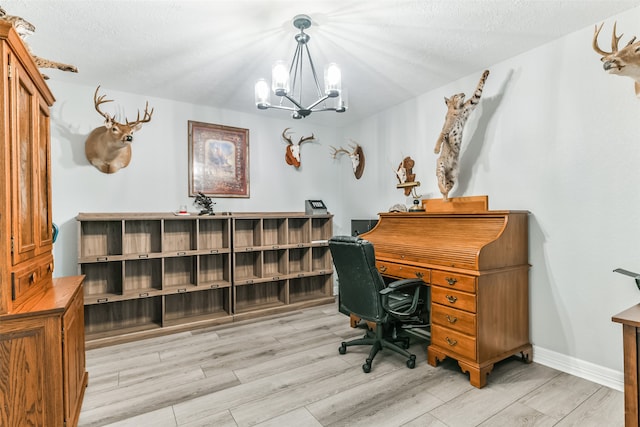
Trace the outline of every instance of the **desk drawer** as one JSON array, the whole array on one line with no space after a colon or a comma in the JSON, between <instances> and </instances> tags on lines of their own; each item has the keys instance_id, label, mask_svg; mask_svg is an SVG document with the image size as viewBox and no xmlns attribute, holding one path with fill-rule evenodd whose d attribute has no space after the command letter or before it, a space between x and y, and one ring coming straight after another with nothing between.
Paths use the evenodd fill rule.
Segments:
<instances>
[{"instance_id":1,"label":"desk drawer","mask_svg":"<svg viewBox=\"0 0 640 427\"><path fill-rule=\"evenodd\" d=\"M431 286L432 302L434 303L441 304L445 306L467 311L472 313L476 313L476 295L463 292L460 292L439 286Z\"/></svg>"},{"instance_id":2,"label":"desk drawer","mask_svg":"<svg viewBox=\"0 0 640 427\"><path fill-rule=\"evenodd\" d=\"M476 334L476 315L471 313L438 304L433 304L432 307L431 319L433 323L454 330L459 331L468 335L475 336Z\"/></svg>"},{"instance_id":3,"label":"desk drawer","mask_svg":"<svg viewBox=\"0 0 640 427\"><path fill-rule=\"evenodd\" d=\"M460 291L475 293L476 291L476 277L464 275L444 271L434 270L432 272L432 284L439 285Z\"/></svg>"},{"instance_id":4,"label":"desk drawer","mask_svg":"<svg viewBox=\"0 0 640 427\"><path fill-rule=\"evenodd\" d=\"M461 356L464 358L475 361L476 357L476 340L475 338L441 326L433 324L431 330L431 344L443 349L446 353L451 352Z\"/></svg>"},{"instance_id":5,"label":"desk drawer","mask_svg":"<svg viewBox=\"0 0 640 427\"><path fill-rule=\"evenodd\" d=\"M429 269L417 267L409 265L389 262L376 261L376 266L380 274L391 277L408 278L414 279L415 278L420 278L426 283L430 283L430 271Z\"/></svg>"}]
</instances>

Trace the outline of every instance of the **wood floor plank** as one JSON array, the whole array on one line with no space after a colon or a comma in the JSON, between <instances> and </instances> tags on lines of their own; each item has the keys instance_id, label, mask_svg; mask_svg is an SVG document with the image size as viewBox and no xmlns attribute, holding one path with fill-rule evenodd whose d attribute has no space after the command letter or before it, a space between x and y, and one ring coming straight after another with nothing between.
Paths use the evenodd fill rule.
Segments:
<instances>
[{"instance_id":1,"label":"wood floor plank","mask_svg":"<svg viewBox=\"0 0 640 427\"><path fill-rule=\"evenodd\" d=\"M448 358L435 369L426 363L427 342L414 340L410 350L417 355L416 369L408 370L402 357L385 349L377 355L371 373L365 374L361 367L369 352L369 347L350 347L345 355L338 354L339 343L365 334L363 330L351 328L347 317L338 312L336 303L271 316L186 331L87 351L87 367L90 378L78 426L194 427L283 426L309 427L328 426L422 427L489 426L593 426L622 427L624 423L624 394L535 363L527 364L513 358L495 365L485 388L477 389L470 385L468 375L462 373L456 361Z\"/></svg>"}]
</instances>

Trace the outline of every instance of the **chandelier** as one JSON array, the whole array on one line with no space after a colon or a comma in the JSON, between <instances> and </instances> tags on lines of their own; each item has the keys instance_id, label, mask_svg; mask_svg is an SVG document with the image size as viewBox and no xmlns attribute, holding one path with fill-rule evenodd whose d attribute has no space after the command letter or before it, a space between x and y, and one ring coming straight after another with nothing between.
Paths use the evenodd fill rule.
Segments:
<instances>
[{"instance_id":1,"label":"chandelier","mask_svg":"<svg viewBox=\"0 0 640 427\"><path fill-rule=\"evenodd\" d=\"M333 111L341 113L347 110L346 102L341 86L341 71L335 63L330 63L325 66L324 73L324 93L321 88L316 70L307 45L311 37L303 31L311 26L311 18L306 15L296 15L293 20L293 26L301 31L294 37L297 43L296 49L288 69L285 61L277 61L272 68L272 74L271 91L281 99L275 106L270 103L270 89L268 84L263 78L257 81L255 87L255 102L258 109L264 110L270 108L292 111L292 117L297 120L306 117L313 112L322 111ZM302 97L303 91L303 65L306 56L308 63L305 71L310 69L315 86L317 99L308 105L303 103ZM286 104L285 100L289 101L291 105Z\"/></svg>"}]
</instances>

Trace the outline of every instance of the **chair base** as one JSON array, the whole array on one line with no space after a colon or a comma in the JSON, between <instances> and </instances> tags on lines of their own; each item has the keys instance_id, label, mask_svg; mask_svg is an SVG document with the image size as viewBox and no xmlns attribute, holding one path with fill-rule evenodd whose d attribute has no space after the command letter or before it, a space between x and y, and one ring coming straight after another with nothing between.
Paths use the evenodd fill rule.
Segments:
<instances>
[{"instance_id":1,"label":"chair base","mask_svg":"<svg viewBox=\"0 0 640 427\"><path fill-rule=\"evenodd\" d=\"M346 342L342 342L338 353L345 354L348 346L365 345L372 345L368 358L362 366L364 373L369 373L371 369L373 360L377 353L382 349L386 348L407 357L406 366L412 370L415 366L416 356L410 353L395 343L402 342L406 349L409 347L409 337L395 338L389 338L385 337L384 328L384 324L376 324L375 333L368 331L363 338L356 339Z\"/></svg>"}]
</instances>

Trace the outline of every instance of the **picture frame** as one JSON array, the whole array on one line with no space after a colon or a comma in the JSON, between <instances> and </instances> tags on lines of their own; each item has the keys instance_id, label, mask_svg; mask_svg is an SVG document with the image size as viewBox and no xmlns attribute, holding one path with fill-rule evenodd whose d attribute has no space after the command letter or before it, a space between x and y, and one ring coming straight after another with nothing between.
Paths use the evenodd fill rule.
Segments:
<instances>
[{"instance_id":1,"label":"picture frame","mask_svg":"<svg viewBox=\"0 0 640 427\"><path fill-rule=\"evenodd\" d=\"M188 120L189 175L189 196L195 196L201 193L209 197L250 198L249 159L249 130L235 127Z\"/></svg>"}]
</instances>

